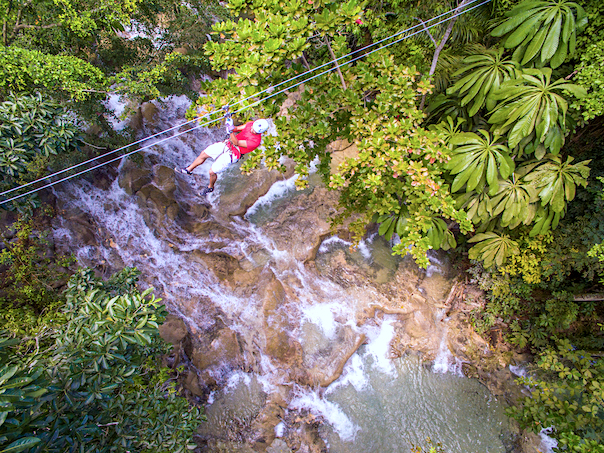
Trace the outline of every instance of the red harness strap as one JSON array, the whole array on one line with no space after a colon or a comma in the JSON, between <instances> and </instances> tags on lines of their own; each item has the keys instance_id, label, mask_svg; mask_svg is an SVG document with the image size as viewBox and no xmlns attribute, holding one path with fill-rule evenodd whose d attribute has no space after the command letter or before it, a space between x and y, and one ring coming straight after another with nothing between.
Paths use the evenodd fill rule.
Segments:
<instances>
[{"instance_id":1,"label":"red harness strap","mask_svg":"<svg viewBox=\"0 0 604 453\"><path fill-rule=\"evenodd\" d=\"M227 143L231 152L237 160L239 160L241 156L241 152L237 146L233 145L230 141L231 140L227 140Z\"/></svg>"}]
</instances>

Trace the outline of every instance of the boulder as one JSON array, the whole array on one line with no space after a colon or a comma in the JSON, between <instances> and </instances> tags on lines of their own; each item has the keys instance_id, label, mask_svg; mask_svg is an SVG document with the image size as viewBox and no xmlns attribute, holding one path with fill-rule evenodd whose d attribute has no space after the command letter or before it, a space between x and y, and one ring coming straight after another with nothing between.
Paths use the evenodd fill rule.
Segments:
<instances>
[{"instance_id":1,"label":"boulder","mask_svg":"<svg viewBox=\"0 0 604 453\"><path fill-rule=\"evenodd\" d=\"M151 182L151 177L150 172L148 169L132 167L125 171L122 170L119 175L118 180L119 185L123 190L130 195L132 195L139 191L142 187Z\"/></svg>"},{"instance_id":2,"label":"boulder","mask_svg":"<svg viewBox=\"0 0 604 453\"><path fill-rule=\"evenodd\" d=\"M340 164L344 162L346 159L350 158L354 159L354 158L358 157L359 151L357 145L349 143L347 140L343 139L341 140L337 140L333 142L327 146L327 152L331 152L331 156L330 169L331 173L336 173Z\"/></svg>"},{"instance_id":3,"label":"boulder","mask_svg":"<svg viewBox=\"0 0 604 453\"><path fill-rule=\"evenodd\" d=\"M311 354L304 354L304 365L307 370L307 381L302 383L313 387L317 386L326 387L328 386L340 377L347 362L363 343L366 340L365 335L355 333L349 326L343 326L337 334L336 338L328 342L327 347L321 349Z\"/></svg>"},{"instance_id":4,"label":"boulder","mask_svg":"<svg viewBox=\"0 0 604 453\"><path fill-rule=\"evenodd\" d=\"M218 331L212 341L208 342L206 338L194 345L190 357L191 361L196 368L201 371L208 371L225 366L231 368L235 368L241 365L243 361L241 354L242 350L236 332L228 328L223 328Z\"/></svg>"},{"instance_id":5,"label":"boulder","mask_svg":"<svg viewBox=\"0 0 604 453\"><path fill-rule=\"evenodd\" d=\"M290 320L284 306L288 300L285 289L280 281L276 278L272 272L268 272L264 277L260 286L262 293L262 313L263 311L265 345L264 352L280 362L287 365L288 368L297 367L301 362L301 345L290 336L293 326L290 325Z\"/></svg>"},{"instance_id":6,"label":"boulder","mask_svg":"<svg viewBox=\"0 0 604 453\"><path fill-rule=\"evenodd\" d=\"M330 221L337 212L338 193L317 186L310 194L299 195L281 211L275 220L265 225L265 233L272 239L279 250L287 250L294 259L305 262L313 260L323 239L331 229Z\"/></svg>"},{"instance_id":7,"label":"boulder","mask_svg":"<svg viewBox=\"0 0 604 453\"><path fill-rule=\"evenodd\" d=\"M293 166L288 164L288 171L284 174L276 170L270 170L263 168L255 170L250 175L240 175L240 163L230 165L229 169L219 176L217 187L220 191L220 197L214 200L215 206L214 215L225 220L232 216L243 216L251 206L261 197L266 194L274 183L289 178L293 173Z\"/></svg>"},{"instance_id":8,"label":"boulder","mask_svg":"<svg viewBox=\"0 0 604 453\"><path fill-rule=\"evenodd\" d=\"M292 453L292 451L283 440L279 439L275 439L268 448L267 447L266 453Z\"/></svg>"},{"instance_id":9,"label":"boulder","mask_svg":"<svg viewBox=\"0 0 604 453\"><path fill-rule=\"evenodd\" d=\"M187 327L184 321L180 318L174 315L169 314L163 324L160 325L158 329L161 337L167 342L172 344L177 345L184 340L188 332Z\"/></svg>"},{"instance_id":10,"label":"boulder","mask_svg":"<svg viewBox=\"0 0 604 453\"><path fill-rule=\"evenodd\" d=\"M168 167L163 165L155 165L153 168L153 181L157 188L161 190L166 196L170 198L174 198L174 192L176 188L175 175L174 169Z\"/></svg>"}]
</instances>

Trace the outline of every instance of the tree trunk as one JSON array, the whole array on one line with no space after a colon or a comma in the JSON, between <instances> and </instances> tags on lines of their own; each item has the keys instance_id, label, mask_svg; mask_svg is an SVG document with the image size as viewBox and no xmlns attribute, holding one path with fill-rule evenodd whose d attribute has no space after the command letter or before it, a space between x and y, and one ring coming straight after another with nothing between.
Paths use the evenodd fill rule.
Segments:
<instances>
[{"instance_id":1,"label":"tree trunk","mask_svg":"<svg viewBox=\"0 0 604 453\"><path fill-rule=\"evenodd\" d=\"M450 21L443 35L435 49L433 56L429 74L431 77L435 72L439 57L448 39L457 20L459 16L458 15L471 0L462 0L458 5L454 11L453 15L454 17ZM424 93L420 106L420 110L424 110L426 96ZM424 23L424 27L430 36L430 34Z\"/></svg>"},{"instance_id":2,"label":"tree trunk","mask_svg":"<svg viewBox=\"0 0 604 453\"><path fill-rule=\"evenodd\" d=\"M326 41L328 49L333 60L337 71L341 80L342 85L344 89L345 91L347 88L344 78L341 72L340 67L338 63L335 55L331 47L328 36L327 38L326 36Z\"/></svg>"}]
</instances>

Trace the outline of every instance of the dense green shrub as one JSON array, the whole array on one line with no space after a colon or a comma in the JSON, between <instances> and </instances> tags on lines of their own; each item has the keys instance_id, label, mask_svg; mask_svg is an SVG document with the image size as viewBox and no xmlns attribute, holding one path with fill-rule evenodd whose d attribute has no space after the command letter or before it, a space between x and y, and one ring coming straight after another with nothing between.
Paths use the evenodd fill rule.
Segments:
<instances>
[{"instance_id":1,"label":"dense green shrub","mask_svg":"<svg viewBox=\"0 0 604 453\"><path fill-rule=\"evenodd\" d=\"M156 357L169 349L159 337L157 326L163 321L166 311L149 289L141 293L135 287L137 272L128 268L108 282L102 282L89 270L81 270L70 279L66 293L66 305L62 311L66 323L55 328L48 347L22 354L7 353L8 342L3 337L0 344L0 451L61 452L103 452L126 451L151 452L181 452L194 447L191 441L194 430L203 417L200 410L179 396L167 370L161 368Z\"/></svg>"},{"instance_id":2,"label":"dense green shrub","mask_svg":"<svg viewBox=\"0 0 604 453\"><path fill-rule=\"evenodd\" d=\"M584 351L576 350L568 340L558 342L557 347L546 349L539 357L535 376L520 379L521 384L529 386L532 391L531 396L523 399L519 406L511 409L510 414L520 421L523 427L538 432L545 428L553 427L553 435L559 440L558 450L581 453L604 453L604 359L595 357Z\"/></svg>"}]
</instances>

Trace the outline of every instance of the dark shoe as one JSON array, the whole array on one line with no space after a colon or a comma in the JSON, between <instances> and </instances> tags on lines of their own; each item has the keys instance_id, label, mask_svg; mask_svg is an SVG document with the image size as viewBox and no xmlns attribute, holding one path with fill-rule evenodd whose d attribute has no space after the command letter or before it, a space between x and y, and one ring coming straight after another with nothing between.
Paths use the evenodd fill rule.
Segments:
<instances>
[{"instance_id":1,"label":"dark shoe","mask_svg":"<svg viewBox=\"0 0 604 453\"><path fill-rule=\"evenodd\" d=\"M200 193L199 192L200 196L204 196L214 191L214 188L209 187L205 187Z\"/></svg>"},{"instance_id":2,"label":"dark shoe","mask_svg":"<svg viewBox=\"0 0 604 453\"><path fill-rule=\"evenodd\" d=\"M191 174L193 173L185 168L184 168L175 167L174 170L178 173L189 175L193 175Z\"/></svg>"}]
</instances>

